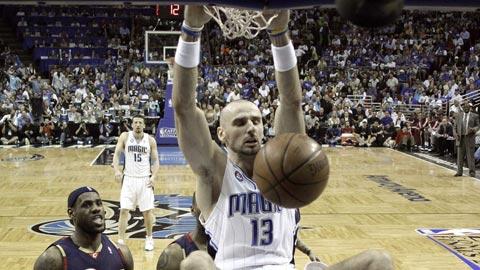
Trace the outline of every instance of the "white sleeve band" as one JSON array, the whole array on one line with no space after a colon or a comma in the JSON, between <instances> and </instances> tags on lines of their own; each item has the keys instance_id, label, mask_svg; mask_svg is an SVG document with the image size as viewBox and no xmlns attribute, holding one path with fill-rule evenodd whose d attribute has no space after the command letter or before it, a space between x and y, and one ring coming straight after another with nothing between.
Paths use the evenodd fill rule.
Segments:
<instances>
[{"instance_id":1,"label":"white sleeve band","mask_svg":"<svg viewBox=\"0 0 480 270\"><path fill-rule=\"evenodd\" d=\"M285 46L281 47L277 47L272 44L272 50L274 66L276 70L282 72L287 71L291 69L296 66L297 62L297 60L295 52L293 45L291 41L289 41L289 43Z\"/></svg>"},{"instance_id":2,"label":"white sleeve band","mask_svg":"<svg viewBox=\"0 0 480 270\"><path fill-rule=\"evenodd\" d=\"M190 68L197 67L200 61L200 40L193 42L185 42L180 36L175 55L175 63L181 66L186 68Z\"/></svg>"}]
</instances>

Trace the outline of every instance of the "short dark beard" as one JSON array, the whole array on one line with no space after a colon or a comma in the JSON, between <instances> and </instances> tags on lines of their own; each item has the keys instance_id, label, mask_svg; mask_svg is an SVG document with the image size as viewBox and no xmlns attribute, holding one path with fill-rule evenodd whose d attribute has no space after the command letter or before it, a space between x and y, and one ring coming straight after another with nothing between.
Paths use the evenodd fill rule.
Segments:
<instances>
[{"instance_id":1,"label":"short dark beard","mask_svg":"<svg viewBox=\"0 0 480 270\"><path fill-rule=\"evenodd\" d=\"M104 219L103 221L103 225L101 229L95 226L87 226L89 225L82 226L82 230L87 233L90 234L94 234L103 233L106 229L106 224Z\"/></svg>"},{"instance_id":2,"label":"short dark beard","mask_svg":"<svg viewBox=\"0 0 480 270\"><path fill-rule=\"evenodd\" d=\"M106 229L106 225L104 224L103 228L99 230L98 230L94 228L92 229L94 230L91 230L85 231L92 234L100 233L103 233Z\"/></svg>"},{"instance_id":3,"label":"short dark beard","mask_svg":"<svg viewBox=\"0 0 480 270\"><path fill-rule=\"evenodd\" d=\"M253 148L252 151L247 151L249 152L245 151L242 151L242 150L238 152L242 155L249 156L256 156L258 152L259 151L253 152Z\"/></svg>"},{"instance_id":4,"label":"short dark beard","mask_svg":"<svg viewBox=\"0 0 480 270\"><path fill-rule=\"evenodd\" d=\"M84 230L87 232L92 234L99 233L103 233L106 229L105 223L104 226L103 225L102 229L92 228L90 231L90 229L88 230Z\"/></svg>"}]
</instances>

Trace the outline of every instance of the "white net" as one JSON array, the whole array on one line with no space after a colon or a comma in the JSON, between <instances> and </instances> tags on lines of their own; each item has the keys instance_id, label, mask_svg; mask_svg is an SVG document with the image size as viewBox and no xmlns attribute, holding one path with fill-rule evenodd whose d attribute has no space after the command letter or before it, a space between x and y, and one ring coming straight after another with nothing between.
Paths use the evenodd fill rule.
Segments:
<instances>
[{"instance_id":1,"label":"white net","mask_svg":"<svg viewBox=\"0 0 480 270\"><path fill-rule=\"evenodd\" d=\"M242 10L234 8L211 6L210 7L204 6L205 10L217 23L220 27L225 37L229 39L234 39L240 37L244 37L248 39L252 39L258 35L260 31L266 29L277 15L272 16L269 20L266 20L261 11L251 10Z\"/></svg>"}]
</instances>

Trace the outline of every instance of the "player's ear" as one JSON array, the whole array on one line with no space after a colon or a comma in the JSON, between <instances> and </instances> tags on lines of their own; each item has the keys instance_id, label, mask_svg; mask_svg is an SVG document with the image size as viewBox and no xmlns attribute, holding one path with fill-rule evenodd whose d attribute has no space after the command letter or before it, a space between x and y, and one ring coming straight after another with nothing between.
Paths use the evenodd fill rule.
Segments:
<instances>
[{"instance_id":1,"label":"player's ear","mask_svg":"<svg viewBox=\"0 0 480 270\"><path fill-rule=\"evenodd\" d=\"M75 214L74 212L70 207L67 211L68 215L70 219L71 224L74 225L75 225L74 218L75 220Z\"/></svg>"},{"instance_id":2,"label":"player's ear","mask_svg":"<svg viewBox=\"0 0 480 270\"><path fill-rule=\"evenodd\" d=\"M217 135L219 139L222 143L225 143L225 133L224 129L220 126L217 129Z\"/></svg>"},{"instance_id":3,"label":"player's ear","mask_svg":"<svg viewBox=\"0 0 480 270\"><path fill-rule=\"evenodd\" d=\"M71 218L75 216L73 211L70 207L67 211L69 217Z\"/></svg>"}]
</instances>

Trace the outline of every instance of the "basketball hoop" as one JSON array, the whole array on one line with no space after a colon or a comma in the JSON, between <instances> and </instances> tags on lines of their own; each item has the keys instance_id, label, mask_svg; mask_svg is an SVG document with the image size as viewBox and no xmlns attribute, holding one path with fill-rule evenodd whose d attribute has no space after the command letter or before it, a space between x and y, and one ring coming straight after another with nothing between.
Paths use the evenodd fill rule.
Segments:
<instances>
[{"instance_id":1,"label":"basketball hoop","mask_svg":"<svg viewBox=\"0 0 480 270\"><path fill-rule=\"evenodd\" d=\"M272 16L267 22L261 11L253 10L242 10L235 8L212 6L204 6L205 12L215 20L220 27L225 37L229 39L234 39L240 37L244 37L248 39L255 38L260 32L262 30L266 29L277 15Z\"/></svg>"}]
</instances>

